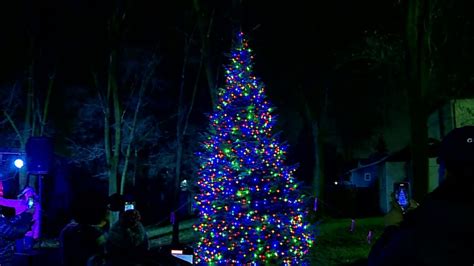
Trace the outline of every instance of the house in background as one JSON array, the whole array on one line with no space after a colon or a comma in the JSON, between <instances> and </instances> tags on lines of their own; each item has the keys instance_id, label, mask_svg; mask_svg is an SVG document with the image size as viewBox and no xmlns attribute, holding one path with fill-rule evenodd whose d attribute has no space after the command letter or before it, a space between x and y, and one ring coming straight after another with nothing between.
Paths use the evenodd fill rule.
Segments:
<instances>
[{"instance_id":1,"label":"house in background","mask_svg":"<svg viewBox=\"0 0 474 266\"><path fill-rule=\"evenodd\" d=\"M412 181L410 150L407 145L405 148L393 153L373 159L361 160L356 168L352 169L347 172L348 178L346 186L366 191L377 191L380 210L385 213L390 210L391 193L393 192L393 182ZM437 150L439 143L445 135L455 128L470 125L474 125L474 99L456 99L447 102L432 112L428 119L428 135L429 141L428 146L429 158L429 182L428 186L429 192L433 191L444 178L439 173L439 166L437 162Z\"/></svg>"},{"instance_id":2,"label":"house in background","mask_svg":"<svg viewBox=\"0 0 474 266\"><path fill-rule=\"evenodd\" d=\"M353 169L349 171L349 184L356 188L367 188L375 186L380 174L379 171L380 164L390 156L385 154L385 156L371 160L363 160L358 162L358 167Z\"/></svg>"},{"instance_id":3,"label":"house in background","mask_svg":"<svg viewBox=\"0 0 474 266\"><path fill-rule=\"evenodd\" d=\"M385 156L377 160L365 165L359 165L359 167L349 170L349 184L358 189L363 189L369 191L377 191L377 201L371 204L377 204L380 211L386 213L390 208L390 195L393 191L393 182L410 181L409 170L409 161L407 157L407 149L404 150L391 154ZM367 190L367 188L374 188L371 190Z\"/></svg>"},{"instance_id":4,"label":"house in background","mask_svg":"<svg viewBox=\"0 0 474 266\"><path fill-rule=\"evenodd\" d=\"M350 187L367 191L376 191L377 193L378 202L372 204L377 204L379 209L383 213L387 213L390 209L391 194L393 191L393 184L396 182L402 182L406 181L412 183L410 152L410 150L408 146L401 150L382 157L369 163L364 165L360 164L357 168L352 169L347 172L349 180L347 182ZM435 163L436 161L438 142L433 142L428 145L430 161L434 160ZM436 168L429 172L434 175L438 176L438 168L436 163Z\"/></svg>"}]
</instances>

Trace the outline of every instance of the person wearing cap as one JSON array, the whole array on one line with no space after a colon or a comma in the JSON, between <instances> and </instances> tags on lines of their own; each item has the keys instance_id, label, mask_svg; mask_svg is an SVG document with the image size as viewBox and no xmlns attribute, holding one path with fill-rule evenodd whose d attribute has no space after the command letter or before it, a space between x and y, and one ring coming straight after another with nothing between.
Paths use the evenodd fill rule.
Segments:
<instances>
[{"instance_id":1,"label":"person wearing cap","mask_svg":"<svg viewBox=\"0 0 474 266\"><path fill-rule=\"evenodd\" d=\"M74 199L72 208L73 212L73 219L61 230L59 238L60 244L60 249L61 265L68 266L80 266L87 265L88 260L94 256L100 257L105 251L105 244L107 236L108 222L107 218L108 214L106 198L100 192L94 191L83 191Z\"/></svg>"},{"instance_id":2,"label":"person wearing cap","mask_svg":"<svg viewBox=\"0 0 474 266\"><path fill-rule=\"evenodd\" d=\"M146 231L141 221L141 216L139 211L135 207L135 203L133 197L130 195L124 195L121 199L121 208L119 220L111 226L106 244L107 260L107 265L145 265L148 258L149 242Z\"/></svg>"},{"instance_id":3,"label":"person wearing cap","mask_svg":"<svg viewBox=\"0 0 474 266\"><path fill-rule=\"evenodd\" d=\"M397 204L393 204L393 209L385 216L386 230L373 246L368 258L368 265L472 265L474 261L474 206L473 202L474 192L474 126L468 126L452 130L442 141L438 153L438 162L445 179L441 183L433 192L429 193L419 205L411 201L411 210L404 214Z\"/></svg>"}]
</instances>

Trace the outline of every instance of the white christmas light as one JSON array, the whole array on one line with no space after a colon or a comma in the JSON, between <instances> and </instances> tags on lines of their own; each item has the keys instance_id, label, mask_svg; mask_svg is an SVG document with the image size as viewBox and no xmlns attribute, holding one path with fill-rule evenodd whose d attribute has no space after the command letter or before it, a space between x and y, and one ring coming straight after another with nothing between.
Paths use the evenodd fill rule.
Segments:
<instances>
[{"instance_id":1,"label":"white christmas light","mask_svg":"<svg viewBox=\"0 0 474 266\"><path fill-rule=\"evenodd\" d=\"M24 161L21 159L16 159L14 162L15 167L19 169L21 169L24 165Z\"/></svg>"}]
</instances>

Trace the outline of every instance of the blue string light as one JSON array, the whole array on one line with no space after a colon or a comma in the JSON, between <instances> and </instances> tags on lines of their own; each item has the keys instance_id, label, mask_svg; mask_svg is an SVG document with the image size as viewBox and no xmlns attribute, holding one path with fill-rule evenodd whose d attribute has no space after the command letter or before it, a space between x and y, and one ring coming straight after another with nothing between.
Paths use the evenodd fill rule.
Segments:
<instances>
[{"instance_id":1,"label":"blue string light","mask_svg":"<svg viewBox=\"0 0 474 266\"><path fill-rule=\"evenodd\" d=\"M229 64L226 68L226 86L218 92L218 102L214 112L209 117L209 134L203 144L203 151L199 154L201 161L198 183L200 191L196 196L196 206L200 214L199 223L193 227L200 237L195 249L197 264L210 265L246 264L299 265L304 264L304 258L315 240L308 223L304 220L306 209L303 202L304 198L293 175L296 167L284 165L286 146L282 145L272 131L276 122L271 105L266 98L264 86L253 74L253 56L243 33L239 33Z\"/></svg>"}]
</instances>

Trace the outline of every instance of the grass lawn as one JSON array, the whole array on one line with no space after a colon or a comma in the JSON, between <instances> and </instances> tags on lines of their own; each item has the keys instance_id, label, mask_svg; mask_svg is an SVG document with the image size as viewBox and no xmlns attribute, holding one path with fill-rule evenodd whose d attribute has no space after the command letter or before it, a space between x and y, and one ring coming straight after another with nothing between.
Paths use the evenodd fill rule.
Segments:
<instances>
[{"instance_id":1,"label":"grass lawn","mask_svg":"<svg viewBox=\"0 0 474 266\"><path fill-rule=\"evenodd\" d=\"M351 223L351 219L327 219L323 221L317 226L318 232L316 239L316 244L312 249L310 256L311 264L324 266L329 265L350 265L359 260L367 258L369 252L371 247L367 240L367 235L369 230L373 230L374 234L372 244L382 232L384 227L382 217L377 217L373 218L366 218L356 219L356 223L355 232L351 233L349 230ZM147 228L151 237L151 246L155 248L165 245L171 244L171 226L161 227L155 227L151 226ZM180 240L184 243L191 244L195 239L195 235L191 227L196 220L187 220L180 223Z\"/></svg>"},{"instance_id":2,"label":"grass lawn","mask_svg":"<svg viewBox=\"0 0 474 266\"><path fill-rule=\"evenodd\" d=\"M351 219L339 219L327 220L320 223L318 227L318 235L316 239L316 244L313 248L311 254L311 265L350 265L358 260L367 258L369 252L371 247L367 240L367 235L369 230L373 230L374 234L372 243L382 233L384 226L382 217L366 218L356 219L356 223L355 232L351 233L349 230L351 223Z\"/></svg>"}]
</instances>

